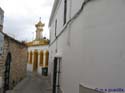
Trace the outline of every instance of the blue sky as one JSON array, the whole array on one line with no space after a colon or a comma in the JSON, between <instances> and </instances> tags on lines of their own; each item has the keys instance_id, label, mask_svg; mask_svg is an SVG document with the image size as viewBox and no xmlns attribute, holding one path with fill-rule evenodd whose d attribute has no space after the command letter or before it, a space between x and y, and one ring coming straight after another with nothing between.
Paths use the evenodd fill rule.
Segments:
<instances>
[{"instance_id":1,"label":"blue sky","mask_svg":"<svg viewBox=\"0 0 125 93\"><path fill-rule=\"evenodd\" d=\"M43 35L44 36L48 38L49 38L49 34L48 23L52 8L52 7L54 0L0 0L0 6L4 11L5 12L4 17L4 32L9 34L11 36L18 40L23 41L21 40L29 41L33 40L35 37L35 29L36 31L35 25L39 20L40 16L41 17L41 21L46 24L45 25Z\"/></svg>"}]
</instances>

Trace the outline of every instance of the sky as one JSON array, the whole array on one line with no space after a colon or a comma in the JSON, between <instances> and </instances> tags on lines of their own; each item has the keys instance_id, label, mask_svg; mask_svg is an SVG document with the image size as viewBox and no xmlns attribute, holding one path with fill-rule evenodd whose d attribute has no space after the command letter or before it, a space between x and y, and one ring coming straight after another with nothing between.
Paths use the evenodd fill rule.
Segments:
<instances>
[{"instance_id":1,"label":"sky","mask_svg":"<svg viewBox=\"0 0 125 93\"><path fill-rule=\"evenodd\" d=\"M0 6L4 11L4 32L8 34L12 37L20 41L31 41L35 39L35 32L36 30L35 25L39 20L41 16L41 20L45 25L46 26L42 29L44 29L43 36L49 38L49 33L48 24L52 8L54 0L0 0Z\"/></svg>"}]
</instances>

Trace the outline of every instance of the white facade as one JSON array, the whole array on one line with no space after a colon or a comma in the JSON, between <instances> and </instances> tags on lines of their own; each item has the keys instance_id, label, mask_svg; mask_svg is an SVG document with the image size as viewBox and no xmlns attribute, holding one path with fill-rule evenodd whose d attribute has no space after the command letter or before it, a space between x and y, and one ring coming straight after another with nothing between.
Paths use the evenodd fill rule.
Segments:
<instances>
[{"instance_id":1,"label":"white facade","mask_svg":"<svg viewBox=\"0 0 125 93\"><path fill-rule=\"evenodd\" d=\"M125 88L125 79L124 81L125 76L124 72L125 72L125 21L125 1L123 0L90 0L84 7L84 8L80 14L64 29L66 25L63 25L64 10L64 0L55 0L55 2L51 16L49 25L50 27L50 40L49 55L50 53L49 62L49 74L52 79L53 73L53 60L55 55L59 53L61 53L62 58L61 67L61 84L60 82L61 89L63 93L79 93L79 86L80 84L86 87L94 89L97 88L107 89L112 88L110 89L121 88ZM75 15L80 8L84 0L67 0L68 3L67 8L67 22ZM55 22L57 19L57 25L56 30L55 29ZM57 34L57 39L55 39L55 31L56 31Z\"/></svg>"},{"instance_id":2,"label":"white facade","mask_svg":"<svg viewBox=\"0 0 125 93\"><path fill-rule=\"evenodd\" d=\"M34 58L34 51L37 50L38 52L38 61L37 66L38 64L37 68L38 66L37 71L37 73L42 74L42 68L45 67L45 52L48 51L48 45L44 45L46 46L34 46L28 47L28 52L29 54L32 50L32 64L29 64L28 62L27 67L27 71L32 72L33 72L33 68ZM40 66L40 53L41 49L44 53L44 54L43 57L44 55L43 66ZM29 55L28 60L30 60L30 56Z\"/></svg>"}]
</instances>

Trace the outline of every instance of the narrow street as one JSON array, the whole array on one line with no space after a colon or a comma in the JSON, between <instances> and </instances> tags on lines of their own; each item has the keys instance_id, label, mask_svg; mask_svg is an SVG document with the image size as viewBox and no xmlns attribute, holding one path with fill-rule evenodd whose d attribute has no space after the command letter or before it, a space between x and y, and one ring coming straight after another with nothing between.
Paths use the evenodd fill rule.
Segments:
<instances>
[{"instance_id":1,"label":"narrow street","mask_svg":"<svg viewBox=\"0 0 125 93\"><path fill-rule=\"evenodd\" d=\"M38 75L38 74L35 73L31 74L33 73L28 73L27 77L23 80L12 90L7 92L8 93L51 93L51 91L50 86L48 81L48 77Z\"/></svg>"}]
</instances>

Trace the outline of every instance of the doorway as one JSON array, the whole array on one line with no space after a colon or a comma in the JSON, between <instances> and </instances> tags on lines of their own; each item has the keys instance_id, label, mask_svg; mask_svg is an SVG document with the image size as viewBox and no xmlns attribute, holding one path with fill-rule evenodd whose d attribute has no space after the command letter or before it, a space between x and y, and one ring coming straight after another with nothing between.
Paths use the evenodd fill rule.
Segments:
<instances>
[{"instance_id":1,"label":"doorway","mask_svg":"<svg viewBox=\"0 0 125 93\"><path fill-rule=\"evenodd\" d=\"M51 93L62 93L60 89L60 82L61 68L61 57L55 57L54 59L53 72L53 92Z\"/></svg>"},{"instance_id":2,"label":"doorway","mask_svg":"<svg viewBox=\"0 0 125 93\"><path fill-rule=\"evenodd\" d=\"M11 58L11 54L10 51L7 55L5 65L4 79L4 91L3 92L5 93L8 89L9 91L9 84L10 72L10 68Z\"/></svg>"},{"instance_id":3,"label":"doorway","mask_svg":"<svg viewBox=\"0 0 125 93\"><path fill-rule=\"evenodd\" d=\"M34 60L33 67L33 71L37 71L38 65L38 51L36 49L34 52Z\"/></svg>"}]
</instances>

